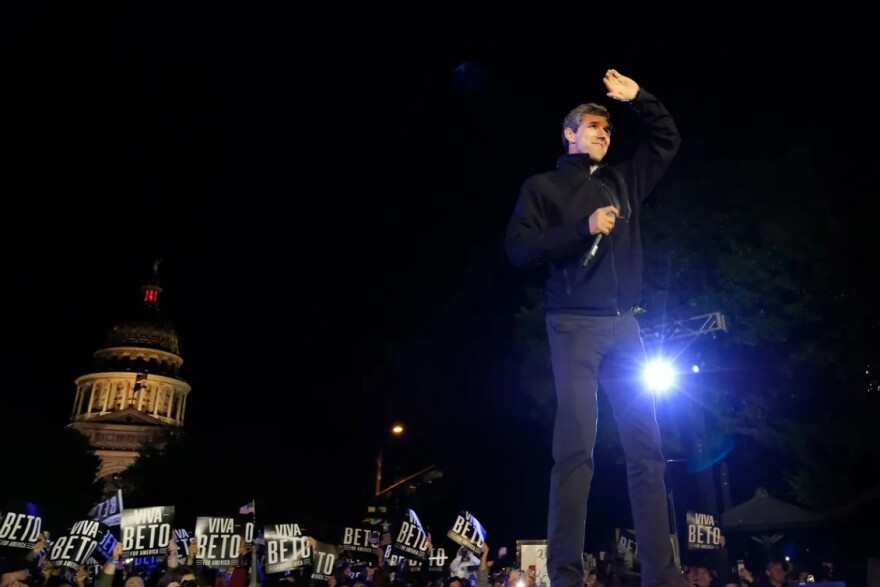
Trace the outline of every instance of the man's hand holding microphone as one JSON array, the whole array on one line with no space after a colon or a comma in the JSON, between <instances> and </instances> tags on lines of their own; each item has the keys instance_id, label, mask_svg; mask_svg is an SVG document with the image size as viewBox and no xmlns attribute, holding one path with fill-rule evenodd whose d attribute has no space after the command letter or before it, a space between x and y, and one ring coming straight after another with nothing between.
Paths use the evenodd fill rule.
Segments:
<instances>
[{"instance_id":1,"label":"man's hand holding microphone","mask_svg":"<svg viewBox=\"0 0 880 587\"><path fill-rule=\"evenodd\" d=\"M590 235L597 235L592 245L582 261L582 266L585 267L590 263L595 256L598 250L598 246L603 236L609 235L612 230L619 215L619 209L612 205L599 208L592 213L589 218L589 223Z\"/></svg>"}]
</instances>

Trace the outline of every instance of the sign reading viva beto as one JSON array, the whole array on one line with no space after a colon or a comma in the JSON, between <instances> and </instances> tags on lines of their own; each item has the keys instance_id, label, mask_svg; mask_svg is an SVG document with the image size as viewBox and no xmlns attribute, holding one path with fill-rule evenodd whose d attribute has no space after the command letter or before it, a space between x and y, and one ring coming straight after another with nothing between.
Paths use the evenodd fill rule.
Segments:
<instances>
[{"instance_id":1,"label":"sign reading viva beto","mask_svg":"<svg viewBox=\"0 0 880 587\"><path fill-rule=\"evenodd\" d=\"M197 544L196 558L202 565L210 567L223 567L236 566L243 541L240 523L236 523L236 519L232 517L198 517L196 521L195 532Z\"/></svg>"},{"instance_id":2,"label":"sign reading viva beto","mask_svg":"<svg viewBox=\"0 0 880 587\"><path fill-rule=\"evenodd\" d=\"M484 529L477 519L470 512L464 511L458 515L452 527L447 534L449 538L478 557L482 557L482 547L485 542L486 535Z\"/></svg>"},{"instance_id":3,"label":"sign reading viva beto","mask_svg":"<svg viewBox=\"0 0 880 587\"><path fill-rule=\"evenodd\" d=\"M121 513L123 508L122 503L122 493L119 489L116 494L110 497L106 500L97 504L89 511L88 518L94 521L102 522L109 526L119 526L121 522Z\"/></svg>"},{"instance_id":4,"label":"sign reading viva beto","mask_svg":"<svg viewBox=\"0 0 880 587\"><path fill-rule=\"evenodd\" d=\"M0 547L4 547L20 549L31 549L38 539L41 532L41 516L38 505L22 504L9 504L6 512L0 515Z\"/></svg>"},{"instance_id":5,"label":"sign reading viva beto","mask_svg":"<svg viewBox=\"0 0 880 587\"><path fill-rule=\"evenodd\" d=\"M244 530L244 541L247 546L251 546L253 544L254 536L254 523L246 521L242 523Z\"/></svg>"},{"instance_id":6,"label":"sign reading viva beto","mask_svg":"<svg viewBox=\"0 0 880 587\"><path fill-rule=\"evenodd\" d=\"M302 529L296 524L276 524L264 526L264 535L266 558L265 569L267 573L277 573L297 569L304 566L312 564L312 554L307 537L303 535Z\"/></svg>"},{"instance_id":7,"label":"sign reading viva beto","mask_svg":"<svg viewBox=\"0 0 880 587\"><path fill-rule=\"evenodd\" d=\"M407 557L413 557L421 561L427 560L428 554L428 546L427 535L417 515L412 509L408 509L401 524L393 543L393 549Z\"/></svg>"},{"instance_id":8,"label":"sign reading viva beto","mask_svg":"<svg viewBox=\"0 0 880 587\"><path fill-rule=\"evenodd\" d=\"M723 546L723 539L720 528L715 526L715 521L712 515L687 511L688 537L688 549L695 550L710 550L721 549Z\"/></svg>"},{"instance_id":9,"label":"sign reading viva beto","mask_svg":"<svg viewBox=\"0 0 880 587\"><path fill-rule=\"evenodd\" d=\"M449 571L447 564L449 558L444 547L430 549L427 561L428 567L428 573L435 574L447 575ZM424 562L416 559L412 559L396 554L392 554L390 544L385 550L385 560L390 567L396 567L405 563L409 570L417 573L423 568Z\"/></svg>"},{"instance_id":10,"label":"sign reading viva beto","mask_svg":"<svg viewBox=\"0 0 880 587\"><path fill-rule=\"evenodd\" d=\"M431 549L428 560L428 571L431 573L437 573L442 574L445 576L448 572L447 562L449 558L444 547Z\"/></svg>"},{"instance_id":11,"label":"sign reading viva beto","mask_svg":"<svg viewBox=\"0 0 880 587\"><path fill-rule=\"evenodd\" d=\"M343 536L341 546L351 554L359 553L364 554L374 554L374 549L378 546L380 539L380 535L378 531L374 529L359 527L346 527L343 531Z\"/></svg>"},{"instance_id":12,"label":"sign reading viva beto","mask_svg":"<svg viewBox=\"0 0 880 587\"><path fill-rule=\"evenodd\" d=\"M109 527L102 523L90 520L83 520L74 524L69 531L54 542L49 554L49 560L57 566L65 567L77 570L90 558L99 544L105 540L106 535L110 533Z\"/></svg>"},{"instance_id":13,"label":"sign reading viva beto","mask_svg":"<svg viewBox=\"0 0 880 587\"><path fill-rule=\"evenodd\" d=\"M123 550L127 557L138 557L167 554L167 547L172 536L172 527L174 512L174 506L157 506L142 508L126 509L122 510L121 527Z\"/></svg>"},{"instance_id":14,"label":"sign reading viva beto","mask_svg":"<svg viewBox=\"0 0 880 587\"><path fill-rule=\"evenodd\" d=\"M340 553L336 546L316 541L315 549L313 553L313 559L311 575L311 584L313 587L328 584L333 575L336 563Z\"/></svg>"},{"instance_id":15,"label":"sign reading viva beto","mask_svg":"<svg viewBox=\"0 0 880 587\"><path fill-rule=\"evenodd\" d=\"M177 553L178 561L183 565L185 565L190 553L191 539L191 534L185 529L174 529L174 535L176 539L178 548Z\"/></svg>"},{"instance_id":16,"label":"sign reading viva beto","mask_svg":"<svg viewBox=\"0 0 880 587\"><path fill-rule=\"evenodd\" d=\"M109 525L102 522L102 524L107 525L108 529L100 539L98 542L95 554L100 555L96 557L92 556L92 560L85 561L87 565L92 564L102 564L112 557L113 552L118 542L114 534L109 529Z\"/></svg>"}]
</instances>

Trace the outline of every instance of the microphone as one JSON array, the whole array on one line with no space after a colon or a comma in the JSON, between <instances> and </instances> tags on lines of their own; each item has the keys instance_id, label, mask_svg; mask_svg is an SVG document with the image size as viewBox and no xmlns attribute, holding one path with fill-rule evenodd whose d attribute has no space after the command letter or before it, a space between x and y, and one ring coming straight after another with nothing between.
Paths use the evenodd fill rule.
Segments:
<instances>
[{"instance_id":1,"label":"microphone","mask_svg":"<svg viewBox=\"0 0 880 587\"><path fill-rule=\"evenodd\" d=\"M592 260L595 256L598 250L599 243L600 243L604 234L600 232L595 238L591 247L588 251L584 257L582 261L582 267L587 267ZM609 211L607 215L612 217L617 218L617 215L613 212Z\"/></svg>"}]
</instances>

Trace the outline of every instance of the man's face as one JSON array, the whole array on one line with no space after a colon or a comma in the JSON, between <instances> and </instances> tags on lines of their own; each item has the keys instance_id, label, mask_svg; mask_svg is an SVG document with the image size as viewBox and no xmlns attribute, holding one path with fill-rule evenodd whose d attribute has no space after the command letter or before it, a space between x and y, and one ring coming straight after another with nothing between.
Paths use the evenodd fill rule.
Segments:
<instances>
[{"instance_id":1,"label":"man's face","mask_svg":"<svg viewBox=\"0 0 880 587\"><path fill-rule=\"evenodd\" d=\"M712 577L710 573L707 568L702 567L696 568L695 576L695 580L694 584L698 587L709 587L712 582Z\"/></svg>"},{"instance_id":2,"label":"man's face","mask_svg":"<svg viewBox=\"0 0 880 587\"><path fill-rule=\"evenodd\" d=\"M772 582L779 583L783 583L785 579L785 571L781 563L774 563L769 566L767 570L767 574L769 578Z\"/></svg>"},{"instance_id":3,"label":"man's face","mask_svg":"<svg viewBox=\"0 0 880 587\"><path fill-rule=\"evenodd\" d=\"M565 133L569 143L569 153L588 154L592 160L598 163L604 158L610 145L611 135L611 128L607 118L591 114L584 114L576 132L566 128Z\"/></svg>"},{"instance_id":4,"label":"man's face","mask_svg":"<svg viewBox=\"0 0 880 587\"><path fill-rule=\"evenodd\" d=\"M139 576L131 576L124 582L124 587L145 587L145 584L143 578Z\"/></svg>"}]
</instances>

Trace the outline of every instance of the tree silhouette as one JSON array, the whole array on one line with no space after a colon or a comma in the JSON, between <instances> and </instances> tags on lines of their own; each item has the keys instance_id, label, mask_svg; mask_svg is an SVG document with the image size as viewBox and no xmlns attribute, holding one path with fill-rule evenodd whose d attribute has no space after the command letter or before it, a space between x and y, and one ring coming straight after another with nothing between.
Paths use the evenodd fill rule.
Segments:
<instances>
[{"instance_id":1,"label":"tree silhouette","mask_svg":"<svg viewBox=\"0 0 880 587\"><path fill-rule=\"evenodd\" d=\"M808 151L793 150L773 158L708 161L690 167L663 182L644 210L645 281L640 322L649 327L716 311L726 314L729 334L714 341L694 341L687 351L698 356L709 368L696 394L709 419L709 428L718 435L751 439L783 464L779 474L785 478L794 497L803 504L822 509L855 497L857 487L870 487L880 482L876 467L863 466L880 458L880 427L872 425L870 414L878 413L877 310L857 277L865 266L876 266L877 254L848 234L849 223L836 221L841 192L849 194L849 202L870 202L866 189L842 183L841 161L813 161ZM516 321L520 355L520 385L533 404L533 415L551 427L555 406L540 291L528 288ZM601 409L597 453L617 445L616 432L608 410ZM671 455L684 446L684 438L664 430L664 444ZM859 215L858 205L848 213Z\"/></svg>"}]
</instances>

